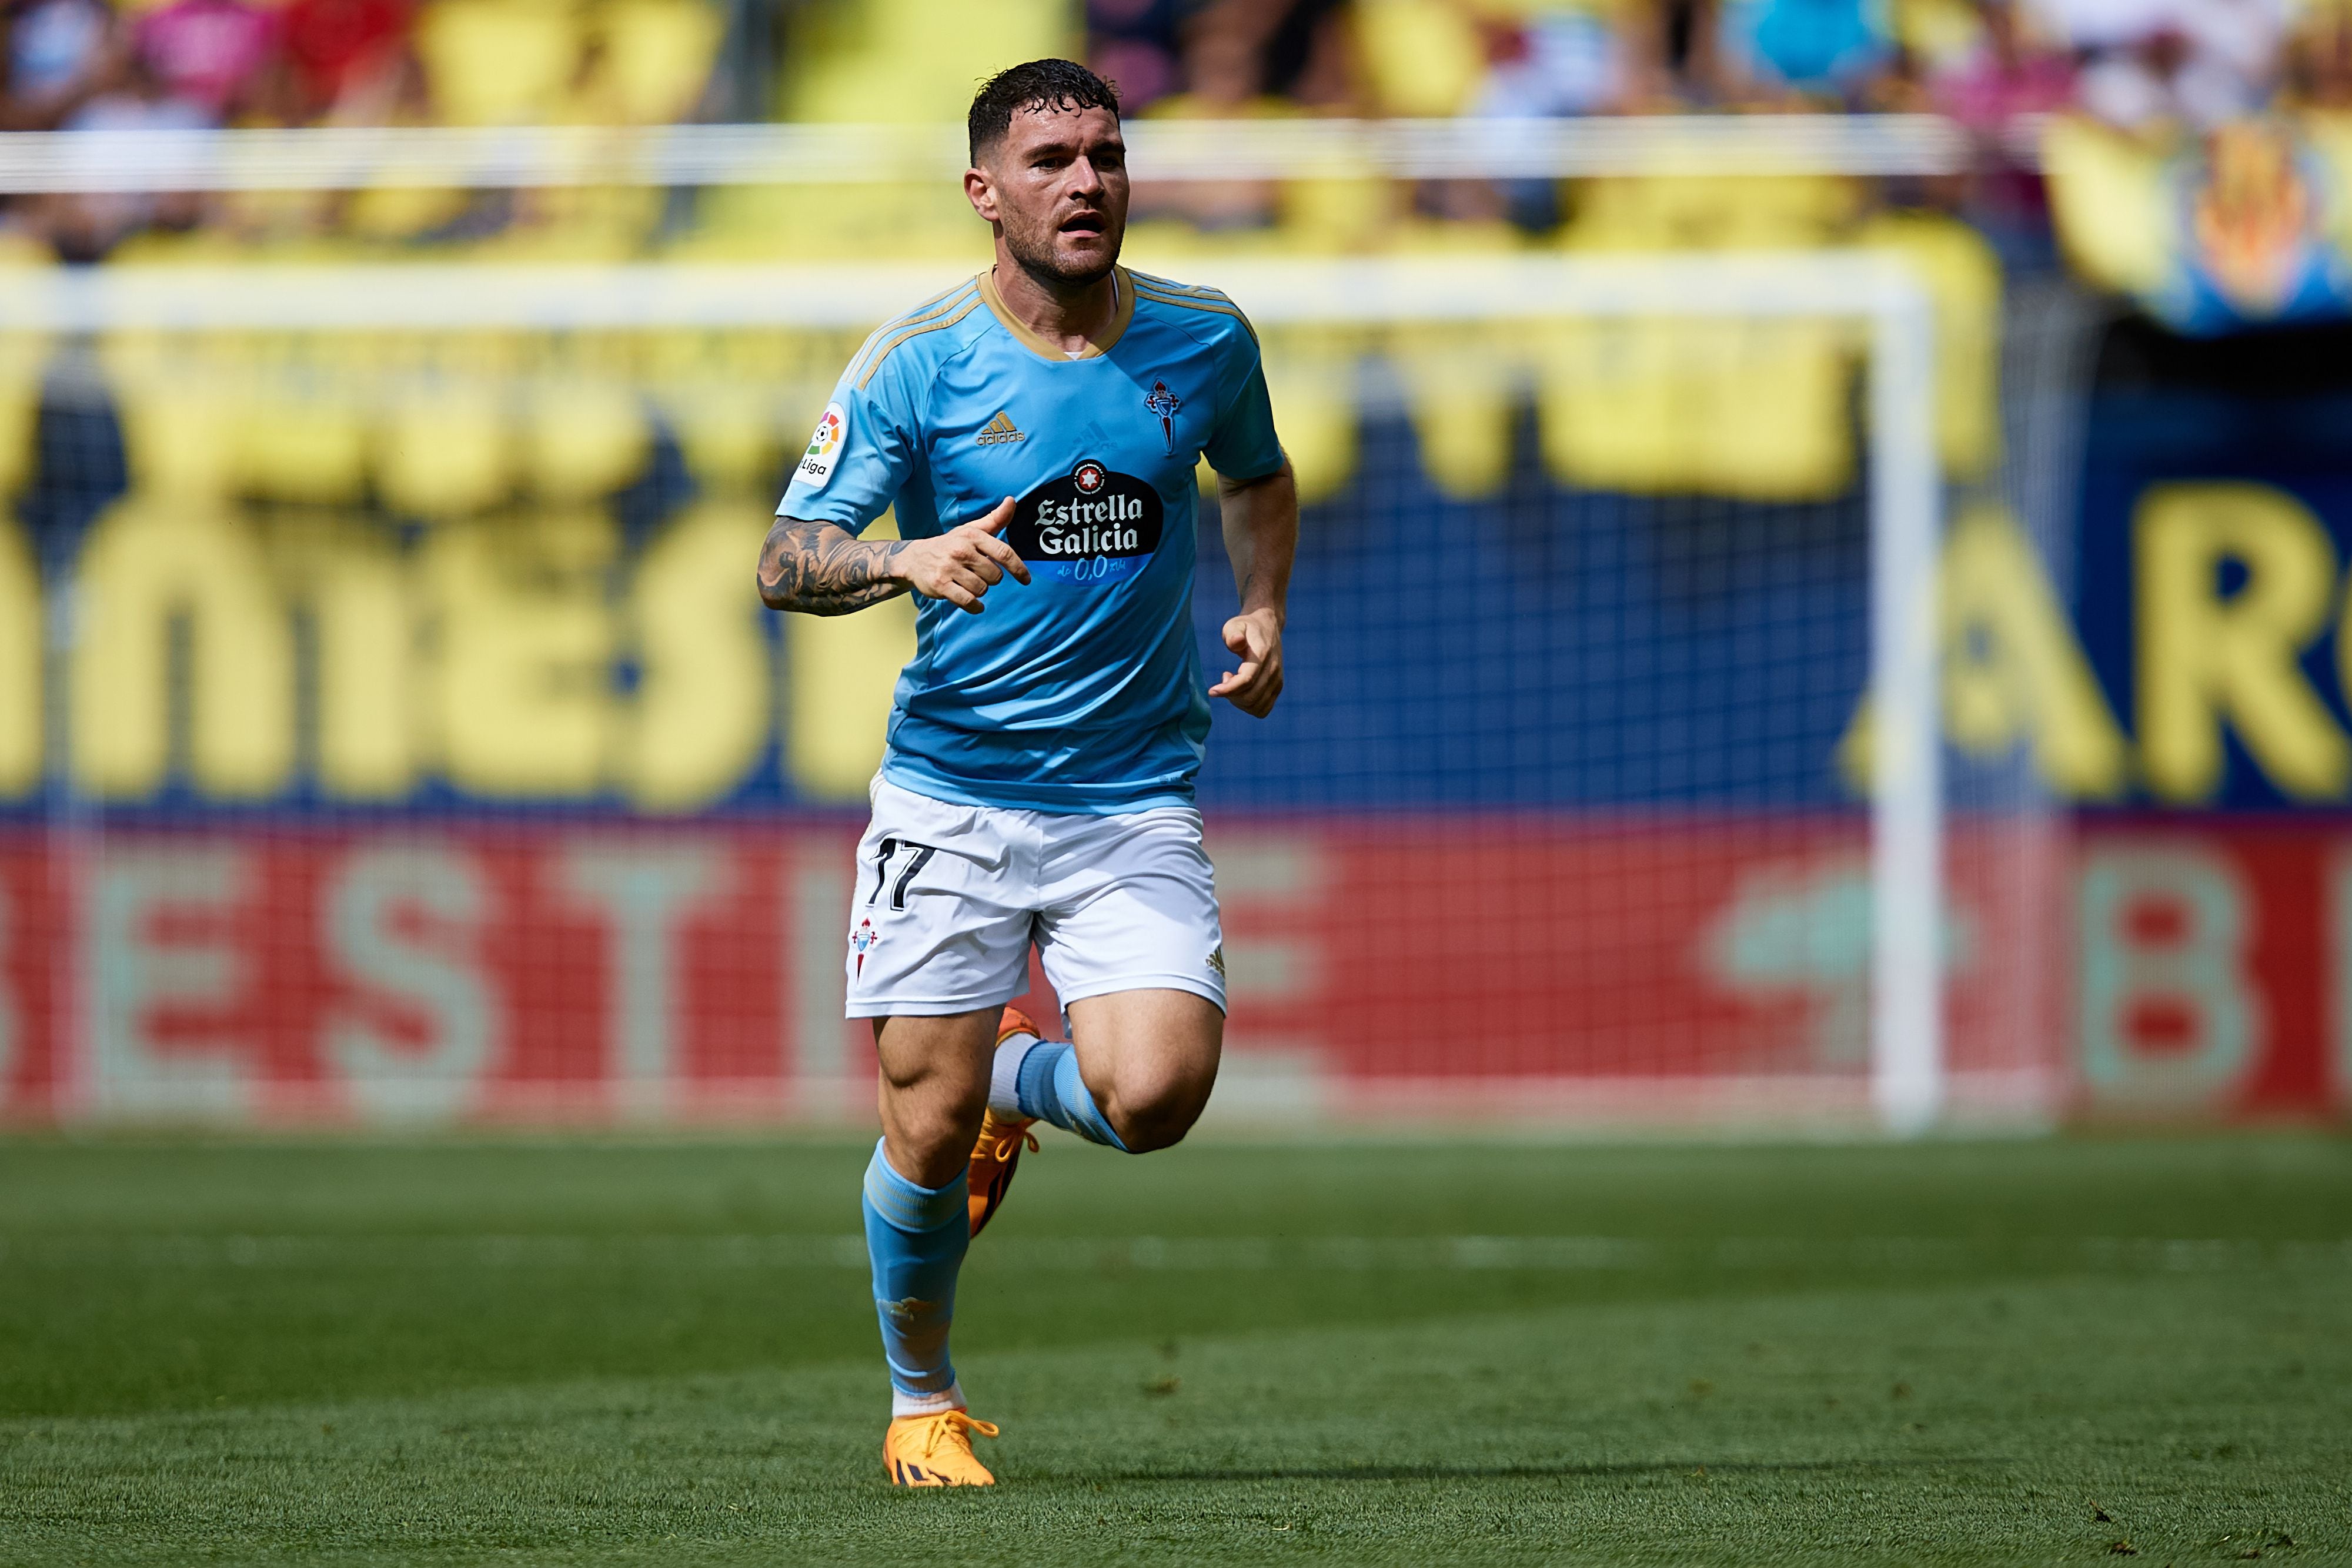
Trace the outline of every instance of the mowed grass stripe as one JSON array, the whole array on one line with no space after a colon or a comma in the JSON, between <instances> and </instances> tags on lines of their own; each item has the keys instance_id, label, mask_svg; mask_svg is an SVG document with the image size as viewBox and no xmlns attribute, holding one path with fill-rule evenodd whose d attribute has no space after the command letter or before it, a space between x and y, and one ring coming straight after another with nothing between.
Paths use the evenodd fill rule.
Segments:
<instances>
[{"instance_id":1,"label":"mowed grass stripe","mask_svg":"<svg viewBox=\"0 0 2352 1568\"><path fill-rule=\"evenodd\" d=\"M989 1451L1005 1482L994 1495L919 1496L889 1491L878 1467L879 1375L865 1368L476 1389L428 1398L328 1402L269 1410L0 1423L0 1561L625 1562L1185 1562L2008 1563L2112 1560L2120 1546L2157 1561L2239 1561L2249 1548L2294 1563L2352 1562L2344 1507L2352 1442L2333 1407L2352 1366L2332 1283L2192 1275L2152 1301L2141 1281L2053 1280L1990 1288L1806 1291L1727 1304L1601 1305L1363 1329L961 1357L977 1407L1006 1427Z\"/></svg>"},{"instance_id":2,"label":"mowed grass stripe","mask_svg":"<svg viewBox=\"0 0 2352 1568\"><path fill-rule=\"evenodd\" d=\"M2100 1270L2225 1270L2249 1268L2352 1269L2352 1240L2284 1240L2215 1238L1957 1239L1923 1237L1735 1238L1680 1246L1611 1236L1470 1235L1420 1237L1145 1237L993 1238L971 1255L968 1268L1027 1271L1131 1270L1195 1272L1459 1270L1573 1271L1704 1266L1724 1269L1850 1268L1949 1269L2017 1262ZM225 1235L54 1234L0 1239L0 1267L107 1265L147 1269L263 1269L473 1267L487 1269L561 1269L598 1262L724 1269L867 1270L866 1239L857 1234L585 1235Z\"/></svg>"},{"instance_id":3,"label":"mowed grass stripe","mask_svg":"<svg viewBox=\"0 0 2352 1568\"><path fill-rule=\"evenodd\" d=\"M980 1414L1005 1423L993 1495L903 1495L881 1483L883 1391L868 1286L843 1233L867 1145L857 1143L0 1143L0 1563L1943 1563L2352 1562L2352 1291L2343 1275L2352 1144L2291 1136L1851 1147L1199 1146L1142 1160L1049 1145L978 1249L959 1300L958 1365Z\"/></svg>"}]
</instances>

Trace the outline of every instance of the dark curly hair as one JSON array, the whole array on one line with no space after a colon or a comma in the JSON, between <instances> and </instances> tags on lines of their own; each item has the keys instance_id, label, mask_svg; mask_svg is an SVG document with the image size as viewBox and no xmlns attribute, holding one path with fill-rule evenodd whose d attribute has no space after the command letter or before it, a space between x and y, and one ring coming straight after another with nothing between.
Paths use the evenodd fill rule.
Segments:
<instances>
[{"instance_id":1,"label":"dark curly hair","mask_svg":"<svg viewBox=\"0 0 2352 1568\"><path fill-rule=\"evenodd\" d=\"M1013 66L985 80L976 94L968 115L969 154L977 165L984 150L993 148L1005 135L1015 112L1047 110L1107 109L1116 117L1120 109L1115 87L1079 63L1061 58L1045 58Z\"/></svg>"}]
</instances>

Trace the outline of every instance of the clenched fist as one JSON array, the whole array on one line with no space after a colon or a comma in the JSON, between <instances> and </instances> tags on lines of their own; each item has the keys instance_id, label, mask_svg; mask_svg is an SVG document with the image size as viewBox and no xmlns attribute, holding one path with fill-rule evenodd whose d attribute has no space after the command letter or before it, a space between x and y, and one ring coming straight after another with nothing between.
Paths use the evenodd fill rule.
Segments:
<instances>
[{"instance_id":1,"label":"clenched fist","mask_svg":"<svg viewBox=\"0 0 2352 1568\"><path fill-rule=\"evenodd\" d=\"M970 612L981 613L984 593L1008 573L1023 585L1031 582L1031 575L1016 551L998 536L1013 517L1015 502L1009 496L985 517L968 522L935 538L908 541L893 553L892 575L925 597L947 601Z\"/></svg>"},{"instance_id":2,"label":"clenched fist","mask_svg":"<svg viewBox=\"0 0 2352 1568\"><path fill-rule=\"evenodd\" d=\"M1225 672L1220 683L1210 688L1208 695L1224 697L1253 717L1264 718L1271 712L1284 687L1282 652L1283 619L1277 611L1263 608L1245 612L1228 620L1223 629L1223 642L1241 661L1237 670Z\"/></svg>"}]
</instances>

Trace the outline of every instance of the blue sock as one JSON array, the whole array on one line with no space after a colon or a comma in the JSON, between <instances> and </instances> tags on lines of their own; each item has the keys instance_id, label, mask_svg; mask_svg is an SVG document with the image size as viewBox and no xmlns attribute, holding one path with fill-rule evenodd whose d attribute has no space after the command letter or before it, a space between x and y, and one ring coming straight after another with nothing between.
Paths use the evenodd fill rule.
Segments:
<instances>
[{"instance_id":1,"label":"blue sock","mask_svg":"<svg viewBox=\"0 0 2352 1568\"><path fill-rule=\"evenodd\" d=\"M908 1180L890 1166L878 1141L864 1178L863 1213L876 1301L894 1396L894 1415L908 1415L961 1405L948 1344L957 1276L970 1242L966 1176L961 1173L946 1186L930 1190Z\"/></svg>"},{"instance_id":2,"label":"blue sock","mask_svg":"<svg viewBox=\"0 0 2352 1568\"><path fill-rule=\"evenodd\" d=\"M1074 1047L1066 1041L1039 1041L1022 1059L1014 1085L1021 1113L1038 1118L1095 1143L1128 1152L1083 1082Z\"/></svg>"}]
</instances>

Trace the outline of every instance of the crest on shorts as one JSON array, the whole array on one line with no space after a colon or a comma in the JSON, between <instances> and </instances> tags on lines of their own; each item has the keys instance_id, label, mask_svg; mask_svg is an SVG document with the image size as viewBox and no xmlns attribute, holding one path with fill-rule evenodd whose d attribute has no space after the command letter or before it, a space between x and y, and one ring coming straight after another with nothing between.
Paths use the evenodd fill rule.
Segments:
<instances>
[{"instance_id":1,"label":"crest on shorts","mask_svg":"<svg viewBox=\"0 0 2352 1568\"><path fill-rule=\"evenodd\" d=\"M878 942L879 935L869 919L861 919L856 930L851 936L850 944L856 954L856 969L860 976L866 953Z\"/></svg>"},{"instance_id":2,"label":"crest on shorts","mask_svg":"<svg viewBox=\"0 0 2352 1568\"><path fill-rule=\"evenodd\" d=\"M1172 456L1176 454L1171 421L1181 406L1181 401L1162 380L1156 380L1145 401L1145 405L1148 411L1159 418L1162 425L1167 455Z\"/></svg>"}]
</instances>

